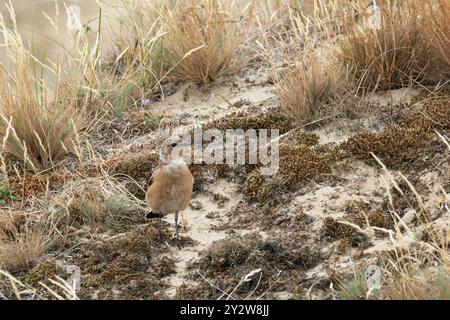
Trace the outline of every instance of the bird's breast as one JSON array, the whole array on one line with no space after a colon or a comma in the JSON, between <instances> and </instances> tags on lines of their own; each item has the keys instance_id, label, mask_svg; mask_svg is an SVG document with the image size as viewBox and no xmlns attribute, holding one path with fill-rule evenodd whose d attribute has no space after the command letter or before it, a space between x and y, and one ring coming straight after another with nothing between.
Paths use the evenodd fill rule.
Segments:
<instances>
[{"instance_id":1,"label":"bird's breast","mask_svg":"<svg viewBox=\"0 0 450 320\"><path fill-rule=\"evenodd\" d=\"M146 199L149 206L157 212L165 214L183 210L188 206L192 194L193 178L185 162L184 161L172 163L160 168L155 173L153 182L147 192Z\"/></svg>"},{"instance_id":2,"label":"bird's breast","mask_svg":"<svg viewBox=\"0 0 450 320\"><path fill-rule=\"evenodd\" d=\"M189 170L186 163L182 160L174 160L176 161L172 161L163 167L162 170L168 175L174 176L175 177L183 174L187 171L189 171Z\"/></svg>"}]
</instances>

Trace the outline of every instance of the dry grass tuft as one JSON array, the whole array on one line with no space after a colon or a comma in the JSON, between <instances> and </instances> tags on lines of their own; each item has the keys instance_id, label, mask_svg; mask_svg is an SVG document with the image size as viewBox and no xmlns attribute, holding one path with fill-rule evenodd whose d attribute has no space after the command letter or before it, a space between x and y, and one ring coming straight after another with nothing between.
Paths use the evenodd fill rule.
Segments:
<instances>
[{"instance_id":1,"label":"dry grass tuft","mask_svg":"<svg viewBox=\"0 0 450 320\"><path fill-rule=\"evenodd\" d=\"M393 257L382 257L380 262L382 273L381 288L370 292L369 286L366 280L364 272L364 268L358 269L352 277L339 279L337 298L345 300L378 299L376 300L446 300L450 299L450 275L448 267L448 260L440 260L449 258L442 250L436 251L434 253L426 252L424 248L420 249L416 248L417 251L412 251ZM433 261L435 266L430 265Z\"/></svg>"},{"instance_id":2,"label":"dry grass tuft","mask_svg":"<svg viewBox=\"0 0 450 320\"><path fill-rule=\"evenodd\" d=\"M106 63L102 64L100 70L94 69L89 78L89 87L94 89L98 93L94 98L100 100L101 104L111 106L116 114L120 116L125 111L133 107L142 107L144 101L151 101L158 93L164 95L160 82L168 75L163 68L164 51L162 47L162 40L165 33L158 17L157 11L150 1L142 0L133 0L131 1L123 1L115 13L120 26L120 33L114 35L111 40L113 48L106 59ZM84 63L89 64L89 56Z\"/></svg>"},{"instance_id":3,"label":"dry grass tuft","mask_svg":"<svg viewBox=\"0 0 450 320\"><path fill-rule=\"evenodd\" d=\"M179 2L172 8L165 6L161 11L162 20L168 34L163 40L163 44L166 68L172 70L171 75L174 79L191 81L205 85L215 81L219 76L232 70L233 60L237 55L242 44L245 40L247 32L245 24L252 11L252 4L246 7L240 13L234 2L228 1L209 0L202 2L194 0L185 3Z\"/></svg>"},{"instance_id":4,"label":"dry grass tuft","mask_svg":"<svg viewBox=\"0 0 450 320\"><path fill-rule=\"evenodd\" d=\"M337 13L327 7L332 1L322 6L316 3L316 9L311 17L303 16L300 11L289 9L287 13L289 17L289 22L287 34L281 33L277 35L275 43L278 52L274 54L266 50L265 54L272 67L272 73L283 109L300 124L308 123L321 118L341 115L353 105L341 103L343 97L347 96L348 90L346 83L346 70L340 67L335 58L334 45L329 44L336 31L336 24L328 24ZM265 41L267 45L272 42L273 36L266 36ZM283 59L281 66L280 55ZM320 42L317 38L324 38Z\"/></svg>"},{"instance_id":5,"label":"dry grass tuft","mask_svg":"<svg viewBox=\"0 0 450 320\"><path fill-rule=\"evenodd\" d=\"M377 158L385 173L386 186L390 184L397 188L401 182L405 182L419 204L423 215L415 214L421 221L419 228L414 228L412 224L401 218L400 209L395 207L390 189L387 187L387 195L391 202L392 212L394 219L394 226L389 232L389 250L381 251L379 264L382 271L378 289L372 291L364 275L364 271L355 273L353 277L340 281L338 297L345 299L380 299L403 300L418 300L449 299L450 276L449 255L448 251L449 243L448 223L441 219L442 215L450 213L447 206L450 199L442 188L442 198L435 198L436 202L433 209L424 206L424 201L414 186L408 179L401 175L402 181L398 182L386 168L382 162ZM432 219L429 212L435 208L439 208L440 213Z\"/></svg>"},{"instance_id":6,"label":"dry grass tuft","mask_svg":"<svg viewBox=\"0 0 450 320\"><path fill-rule=\"evenodd\" d=\"M47 248L49 241L49 235L37 230L27 230L29 229L19 232L16 230L13 231L13 239L6 240L0 243L0 266L5 269L17 271L27 269L33 266L37 261L39 257L41 257Z\"/></svg>"},{"instance_id":7,"label":"dry grass tuft","mask_svg":"<svg viewBox=\"0 0 450 320\"><path fill-rule=\"evenodd\" d=\"M102 179L92 178L73 183L72 185L63 192L63 196L55 199L58 208L62 216L69 217L69 223L78 228L88 225L97 230L105 230L116 231L125 229L131 225L135 224L142 219L144 215L139 202L122 187L119 183L107 176Z\"/></svg>"},{"instance_id":8,"label":"dry grass tuft","mask_svg":"<svg viewBox=\"0 0 450 320\"><path fill-rule=\"evenodd\" d=\"M389 274L386 286L383 291L383 298L393 300L450 300L450 275L448 265L435 268L425 267L420 263L415 263L409 260L408 262L399 264L396 267L398 268L394 274Z\"/></svg>"},{"instance_id":9,"label":"dry grass tuft","mask_svg":"<svg viewBox=\"0 0 450 320\"><path fill-rule=\"evenodd\" d=\"M436 48L438 52L441 56L444 61L450 66L450 3L445 0L438 0L436 1L424 1L425 5L424 8L425 8L424 12L428 19L429 32L428 32L432 45Z\"/></svg>"},{"instance_id":10,"label":"dry grass tuft","mask_svg":"<svg viewBox=\"0 0 450 320\"><path fill-rule=\"evenodd\" d=\"M367 17L366 10L359 1L356 7L356 14L345 17L345 24L346 36L339 42L340 52L339 56L341 63L349 69L356 82L358 91L363 92L374 90L385 90L408 86L417 82L424 82L436 65L432 65L439 59L427 38L427 26L430 22L427 15L423 15L422 1L415 1L385 2L379 4L381 9L381 29L373 29L365 27L361 17Z\"/></svg>"},{"instance_id":11,"label":"dry grass tuft","mask_svg":"<svg viewBox=\"0 0 450 320\"><path fill-rule=\"evenodd\" d=\"M30 52L25 49L16 26L12 30L7 27L1 18L0 29L4 38L4 45L11 61L8 66L0 65L0 89L2 93L0 97L0 136L3 141L3 152L14 160L24 164L27 168L31 168L35 170L51 168L65 157L75 139L77 130L82 128L82 110L76 110L71 102L60 96L62 92L62 83L56 82L54 90L49 90L45 85L42 78L42 70L40 75L32 72L33 68L45 68L34 59ZM13 18L13 10L10 14Z\"/></svg>"},{"instance_id":12,"label":"dry grass tuft","mask_svg":"<svg viewBox=\"0 0 450 320\"><path fill-rule=\"evenodd\" d=\"M335 68L331 66L327 66L313 58L306 63L300 55L296 62L279 72L277 82L277 91L282 105L289 115L296 119L298 123L303 124L319 119L321 117L339 113L336 101L339 101L339 97L343 89L339 71Z\"/></svg>"}]
</instances>

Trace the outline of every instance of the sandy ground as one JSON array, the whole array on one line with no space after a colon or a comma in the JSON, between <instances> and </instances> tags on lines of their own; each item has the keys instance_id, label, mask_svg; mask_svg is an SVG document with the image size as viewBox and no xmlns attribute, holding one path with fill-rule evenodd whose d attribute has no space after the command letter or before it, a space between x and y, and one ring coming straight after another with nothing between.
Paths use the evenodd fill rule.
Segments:
<instances>
[{"instance_id":1,"label":"sandy ground","mask_svg":"<svg viewBox=\"0 0 450 320\"><path fill-rule=\"evenodd\" d=\"M320 256L313 264L279 272L296 272L301 269L291 281L302 288L300 296L289 287L282 286L273 292L258 293L258 297L283 299L292 298L321 299L330 298L329 288L332 275L338 273L351 274L358 266L376 262L378 254L411 244L415 238L407 232L403 234L368 235L369 240L352 246L352 238L323 238L324 226L330 219L345 223L348 218L348 203L364 203L371 209L383 206L386 202L387 191L393 187L387 173L379 166L355 159L348 159L333 166L328 179L305 181L295 190L276 195L280 200L277 205L253 203L243 195L243 183L234 177L218 178L211 177L203 184L203 189L195 192L190 205L181 215L181 234L184 239L190 239L188 244L179 245L168 239L163 242L153 239L144 239L145 244L158 251L147 253L138 247L137 252L118 249L119 259L125 259L137 255L140 262L150 260L159 265L167 259L174 262L173 272L163 272L160 279L147 279L153 271L131 270L121 277L135 277L147 284L164 283L150 297L161 299L176 299L185 288L196 288L203 285L206 289L217 286L218 277L197 276L196 264L205 262L205 257L213 244L238 238L247 235L256 234L267 244L280 243L295 256L302 253L288 247L292 244L312 250L307 256ZM229 114L240 111L257 116L277 106L275 89L261 70L249 68L234 76L227 76L207 88L199 88L192 84L183 84L177 87L168 86L163 100L152 103L148 108L154 114L162 118L160 128L150 133L120 140L98 151L104 160L146 152L158 153L158 143L170 133L188 131L195 125L219 119L227 119ZM85 296L110 299L123 297L124 284L113 283L103 290L101 286L89 288L98 271L95 267L96 259L102 259L103 246L116 242L125 241L141 230L147 230L156 223L143 220L141 210L136 217L138 223L130 225L118 235L107 232L98 234L88 227L76 231L81 236L76 245L60 255L57 262L65 266L84 259L86 254L95 261L94 266L87 267L80 265L82 288L88 292ZM317 134L319 138L319 148L343 143L361 131L381 132L387 127L374 116L352 119L338 119L332 123L311 128L308 132ZM449 214L442 214L443 209L435 204L449 204L442 192L443 187L448 188L442 170L449 170L444 162L441 170L425 172L417 182L422 184L424 206L433 214L431 224L446 228L450 223ZM418 93L414 90L398 90L384 94L374 95L369 98L379 105L386 105L394 100L398 102L408 101ZM414 211L412 207L403 217L404 223L413 229ZM173 215L168 215L164 219L168 232L174 233ZM266 262L262 261L251 267L255 270L267 268ZM107 268L117 260L107 258L101 268ZM400 172L389 170L390 175L398 177ZM209 296L218 297L223 295L218 291ZM93 146L102 145L101 141L94 141ZM230 276L230 272L226 268L223 275ZM150 254L155 254L156 261L152 260ZM139 292L132 297L141 297ZM195 294L187 297L197 298ZM77 181L72 188L77 188ZM147 187L143 182L142 189ZM243 276L236 274L237 279Z\"/></svg>"},{"instance_id":2,"label":"sandy ground","mask_svg":"<svg viewBox=\"0 0 450 320\"><path fill-rule=\"evenodd\" d=\"M176 293L176 288L180 286L185 280L187 263L192 262L198 258L199 252L208 248L213 242L225 239L228 234L224 231L218 231L216 226L224 224L228 220L226 213L234 206L238 203L241 197L236 191L237 186L223 181L218 181L215 185L208 189L208 192L219 194L227 199L224 204L219 205L211 199L211 195L199 195L193 201L191 206L183 212L181 219L182 232L186 233L190 237L195 241L195 245L184 249L175 248L171 248L171 253L176 262L176 273L170 277L169 282L172 287L166 293L169 297L173 297ZM173 215L169 215L164 219L168 222L173 223Z\"/></svg>"},{"instance_id":3,"label":"sandy ground","mask_svg":"<svg viewBox=\"0 0 450 320\"><path fill-rule=\"evenodd\" d=\"M248 76L237 76L215 84L203 91L194 89L192 84L186 84L164 99L152 105L152 112L163 116L165 121L178 131L189 129L191 125L222 117L237 110L253 110L258 107L261 111L274 104L276 100L273 86L267 84L264 77L253 70L249 73L254 80L248 81ZM229 223L231 213L243 200L239 185L232 181L220 179L211 181L207 186L207 192L197 193L192 200L191 206L182 215L182 233L195 241L195 245L182 248L170 247L169 254L176 262L175 273L167 278L170 287L163 293L170 298L175 297L178 288L182 285L194 286L196 282L189 277L188 266L199 260L201 253L216 241L252 232L258 232L270 238L257 224L239 229L233 229L231 233L216 227ZM308 227L309 241L316 241L326 217L343 220L347 203L360 201L374 206L383 204L387 190L392 186L387 180L386 174L378 167L371 166L361 161L352 161L334 168L334 174L340 183L309 183L306 191L298 192L284 208L289 215L301 208L311 222ZM339 241L322 245L322 253L329 257L307 272L306 278L313 279L307 297L314 299L325 298L323 290L315 290L316 284L329 277L330 270L351 271L360 263L355 262L357 256L392 250L394 244L387 238L374 238L370 246L362 251L356 248L336 254L335 248ZM365 129L378 132L384 128L374 119L366 118L352 122L344 119L342 125L321 127L312 131L320 136L319 143L323 145L330 143L338 144L345 141L355 133ZM392 103L408 102L417 94L417 90L406 89L370 96L371 101L383 106ZM432 207L437 201L444 201L440 187L444 183L438 173L429 173L422 177L432 192L428 195L425 203ZM277 292L273 297L284 298L293 297L289 292ZM228 199L219 205L214 198L213 194L219 194ZM173 224L173 215L168 215L164 221ZM367 258L364 263L372 260ZM142 137L143 141L149 137ZM408 242L408 238L401 241Z\"/></svg>"},{"instance_id":4,"label":"sandy ground","mask_svg":"<svg viewBox=\"0 0 450 320\"><path fill-rule=\"evenodd\" d=\"M407 245L413 240L410 234L387 236L373 236L366 247L349 246L344 239L323 240L321 235L326 219L346 220L348 202L361 202L373 207L382 206L385 202L387 192L392 186L388 174L377 165L370 165L363 161L353 159L332 166L332 179L321 181L306 181L296 190L279 196L282 200L286 196L289 201L281 201L277 206L253 204L242 193L243 184L232 178L209 179L203 190L195 192L190 206L181 215L182 236L193 240L193 245L179 246L173 243L158 243L161 257L166 256L174 261L174 272L163 275L162 279L167 285L156 297L161 298L176 298L181 286L194 287L204 280L193 278L191 266L202 259L204 253L215 242L258 232L263 240L282 239L288 242L292 233L300 236L292 240L311 247L319 246L320 261L312 267L305 267L304 274L298 281L304 290L302 297L314 299L330 298L323 283L328 284L332 272L352 272L358 265L375 261L377 253L391 250L395 246ZM131 138L126 138L97 151L105 161L119 155L135 154L144 151L158 152L158 142L170 133L187 131L195 125L218 119L226 119L229 114L238 111L243 111L253 115L258 115L278 105L275 89L261 66L242 69L237 75L223 77L207 88L200 88L193 84L168 85L163 88L162 99L148 106L148 111L162 118L159 130ZM313 128L309 131L319 135L319 146L337 145L346 141L357 133L365 130L377 133L383 131L387 125L374 116L369 115L355 119L339 119L329 125L325 124ZM424 206L433 214L431 223L444 227L450 224L450 214L438 214L448 202L441 191L444 186L448 187L444 170L448 170L448 164L443 163L442 170L427 172L417 181L425 185ZM379 94L368 95L367 99L370 103L384 106L408 103L421 91L414 89L402 89ZM149 227L153 222L141 222L120 235L92 235L88 229L85 238L85 242L99 242L103 239L110 241L125 237L140 228ZM298 297L294 293L281 289L270 296L282 299ZM273 218L267 215L246 223L245 216L260 217L264 210L276 213ZM406 226L413 220L415 212L403 215ZM173 231L173 215L168 215L164 219ZM389 170L389 174L398 177L398 171ZM82 267L82 285L86 275ZM295 224L301 215L301 225ZM102 144L93 140L93 146ZM143 278L149 274L140 274ZM116 295L120 298L120 289Z\"/></svg>"},{"instance_id":5,"label":"sandy ground","mask_svg":"<svg viewBox=\"0 0 450 320\"><path fill-rule=\"evenodd\" d=\"M296 194L284 209L289 214L301 208L311 222L308 228L311 239L317 239L326 217L331 217L340 221L345 215L345 208L348 203L360 201L374 206L382 204L388 189L392 187L385 173L378 167L371 166L361 161L353 161L333 169L340 182L336 184L321 183L309 185L307 191ZM192 92L191 85L185 85L174 94L162 101L154 104L153 110L171 119L181 120L186 125L194 123L200 119L208 120L220 117L237 110L248 110L256 106L263 110L275 101L274 88L266 83L264 77L252 71L253 81L246 81L245 77L239 77L216 84L204 92L198 91ZM230 199L224 206L218 207L209 194L198 194L192 201L201 204L201 209L197 210L190 208L184 213L183 232L196 241L196 245L180 250L172 247L171 253L176 261L176 273L169 278L170 287L166 292L169 297L173 297L180 284L192 284L192 280L186 280L186 266L199 258L199 252L207 248L215 241L225 239L230 236L222 230L217 230L216 226L226 223L229 218L227 213L237 206L242 195L236 191L239 186L227 180L217 180L208 186L208 190L222 194ZM389 238L378 239L374 238L370 246L362 251L358 249L352 249L344 253L335 254L336 243L330 243L322 247L322 253L329 258L308 271L306 277L314 279L307 296L314 299L324 298L323 291L315 289L315 285L329 276L330 269L351 272L359 263L354 262L360 254L366 255L392 250L394 245ZM342 126L325 126L311 131L318 134L322 145L330 143L338 144L345 141L355 133L364 129L378 132L384 129L376 120L369 117L352 122L344 120ZM384 107L389 104L410 103L411 99L418 94L420 90L410 89L401 89L382 94L373 94L367 98L372 102ZM428 186L431 191L426 200L426 205L432 206L445 200L440 189L443 183L442 178L438 173L429 173L421 178ZM238 231L239 234L261 231L256 224ZM279 298L293 297L289 292L278 292L275 296ZM411 241L407 237L396 242L394 246ZM236 107L235 102L244 101L246 105ZM377 260L369 257L364 263ZM170 222L174 217L168 216L166 221ZM434 223L445 223L447 218Z\"/></svg>"}]
</instances>

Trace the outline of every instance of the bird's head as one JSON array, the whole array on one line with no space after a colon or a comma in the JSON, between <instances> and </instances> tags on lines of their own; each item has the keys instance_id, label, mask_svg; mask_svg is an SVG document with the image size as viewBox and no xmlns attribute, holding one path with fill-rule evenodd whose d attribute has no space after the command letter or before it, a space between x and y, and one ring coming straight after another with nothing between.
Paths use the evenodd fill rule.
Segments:
<instances>
[{"instance_id":1,"label":"bird's head","mask_svg":"<svg viewBox=\"0 0 450 320\"><path fill-rule=\"evenodd\" d=\"M182 136L174 135L164 141L161 147L160 152L160 160L162 164L167 164L173 161L179 160L183 160L183 150L187 145L183 141Z\"/></svg>"}]
</instances>

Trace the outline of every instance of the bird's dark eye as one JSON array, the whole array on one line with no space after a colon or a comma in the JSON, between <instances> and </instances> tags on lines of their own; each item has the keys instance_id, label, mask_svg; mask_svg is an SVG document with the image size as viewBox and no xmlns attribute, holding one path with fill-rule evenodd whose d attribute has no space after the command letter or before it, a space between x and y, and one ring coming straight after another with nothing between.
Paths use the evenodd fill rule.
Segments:
<instances>
[{"instance_id":1,"label":"bird's dark eye","mask_svg":"<svg viewBox=\"0 0 450 320\"><path fill-rule=\"evenodd\" d=\"M171 146L173 148L177 146L177 143L172 143Z\"/></svg>"}]
</instances>

